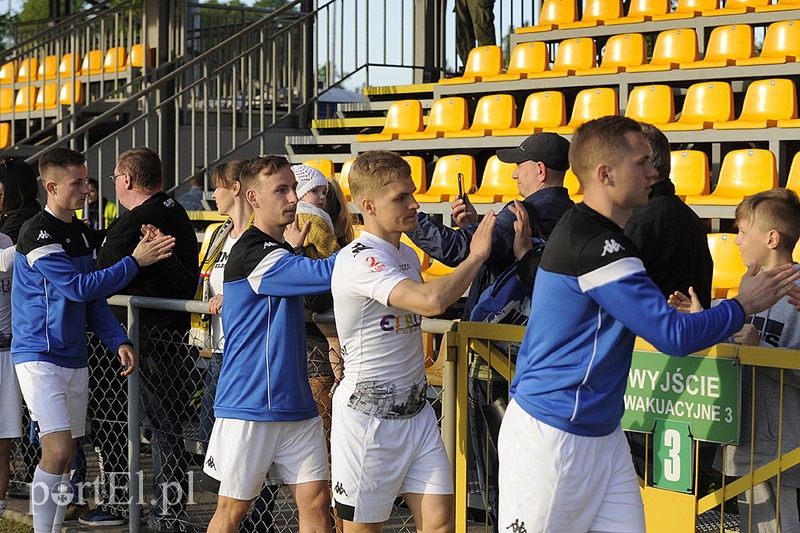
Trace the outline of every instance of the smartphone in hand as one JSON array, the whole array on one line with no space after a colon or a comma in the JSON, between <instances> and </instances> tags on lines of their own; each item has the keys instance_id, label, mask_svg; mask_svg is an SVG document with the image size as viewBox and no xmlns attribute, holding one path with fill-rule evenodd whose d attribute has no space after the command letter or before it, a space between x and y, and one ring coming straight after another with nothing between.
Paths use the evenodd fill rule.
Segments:
<instances>
[{"instance_id":1,"label":"smartphone in hand","mask_svg":"<svg viewBox=\"0 0 800 533\"><path fill-rule=\"evenodd\" d=\"M458 184L458 194L459 198L463 200L466 203L468 200L466 195L464 191L464 187L463 184L464 178L463 173L458 172L457 176Z\"/></svg>"}]
</instances>

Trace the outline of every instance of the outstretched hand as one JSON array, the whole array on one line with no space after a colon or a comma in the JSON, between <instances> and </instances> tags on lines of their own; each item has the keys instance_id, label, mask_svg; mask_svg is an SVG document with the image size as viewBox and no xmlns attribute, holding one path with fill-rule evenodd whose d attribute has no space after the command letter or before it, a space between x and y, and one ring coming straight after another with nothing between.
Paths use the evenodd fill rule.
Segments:
<instances>
[{"instance_id":1,"label":"outstretched hand","mask_svg":"<svg viewBox=\"0 0 800 533\"><path fill-rule=\"evenodd\" d=\"M683 313L696 313L703 310L702 306L692 286L688 288L689 296L687 296L680 291L676 291L668 297L668 302L670 306Z\"/></svg>"},{"instance_id":2,"label":"outstretched hand","mask_svg":"<svg viewBox=\"0 0 800 533\"><path fill-rule=\"evenodd\" d=\"M171 236L164 235L156 228L151 225L143 225L141 229L143 236L131 254L141 267L145 267L167 258L172 255L171 249L175 246L175 239Z\"/></svg>"},{"instance_id":3,"label":"outstretched hand","mask_svg":"<svg viewBox=\"0 0 800 533\"><path fill-rule=\"evenodd\" d=\"M294 221L288 225L286 227L284 231L284 240L294 248L302 246L310 229L311 222L308 219L300 229L299 220L296 216Z\"/></svg>"},{"instance_id":4,"label":"outstretched hand","mask_svg":"<svg viewBox=\"0 0 800 533\"><path fill-rule=\"evenodd\" d=\"M528 212L519 200L514 200L513 205L508 207L516 217L514 224L515 235L513 245L514 254L517 259L521 259L532 247L531 240L532 236L532 232L529 219Z\"/></svg>"},{"instance_id":5,"label":"outstretched hand","mask_svg":"<svg viewBox=\"0 0 800 533\"><path fill-rule=\"evenodd\" d=\"M749 266L741 281L739 293L735 298L742 306L746 316L765 310L771 307L784 296L789 295L791 304L798 306L800 298L800 288L795 284L800 277L800 272L789 263L772 268L767 271L761 271L754 260Z\"/></svg>"},{"instance_id":6,"label":"outstretched hand","mask_svg":"<svg viewBox=\"0 0 800 533\"><path fill-rule=\"evenodd\" d=\"M123 344L118 348L118 353L123 369L120 373L121 376L128 376L133 373L133 372L136 367L137 361L136 356L131 346L127 344Z\"/></svg>"},{"instance_id":7,"label":"outstretched hand","mask_svg":"<svg viewBox=\"0 0 800 533\"><path fill-rule=\"evenodd\" d=\"M496 220L496 216L493 210L489 210L486 214L473 235L470 244L470 256L474 257L482 262L486 262L490 257L492 246L492 235Z\"/></svg>"}]
</instances>

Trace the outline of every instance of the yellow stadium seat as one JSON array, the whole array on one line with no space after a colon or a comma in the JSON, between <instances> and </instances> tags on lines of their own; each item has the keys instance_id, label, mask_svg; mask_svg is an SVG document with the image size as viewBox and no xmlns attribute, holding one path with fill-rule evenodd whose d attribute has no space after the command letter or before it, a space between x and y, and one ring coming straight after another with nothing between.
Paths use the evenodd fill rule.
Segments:
<instances>
[{"instance_id":1,"label":"yellow stadium seat","mask_svg":"<svg viewBox=\"0 0 800 533\"><path fill-rule=\"evenodd\" d=\"M491 136L515 136L530 135L540 131L544 128L556 128L566 124L566 109L564 95L558 91L542 91L527 96L518 127L502 130L494 130Z\"/></svg>"},{"instance_id":2,"label":"yellow stadium seat","mask_svg":"<svg viewBox=\"0 0 800 533\"><path fill-rule=\"evenodd\" d=\"M329 179L335 175L334 164L331 160L327 159L320 158L318 159L312 159L304 161L302 164L318 169L325 177Z\"/></svg>"},{"instance_id":3,"label":"yellow stadium seat","mask_svg":"<svg viewBox=\"0 0 800 533\"><path fill-rule=\"evenodd\" d=\"M583 197L581 184L576 176L570 167L566 172L564 178L564 186L567 190L570 197L575 203L581 202Z\"/></svg>"},{"instance_id":4,"label":"yellow stadium seat","mask_svg":"<svg viewBox=\"0 0 800 533\"><path fill-rule=\"evenodd\" d=\"M735 60L737 66L769 64L780 64L797 61L800 56L800 20L790 20L771 23L767 29L761 51L758 57L747 58Z\"/></svg>"},{"instance_id":5,"label":"yellow stadium seat","mask_svg":"<svg viewBox=\"0 0 800 533\"><path fill-rule=\"evenodd\" d=\"M503 130L516 127L516 105L513 96L506 94L494 94L481 97L476 106L472 124L469 129L455 132L445 132L444 138L465 138L480 137L491 135L494 129Z\"/></svg>"},{"instance_id":6,"label":"yellow stadium seat","mask_svg":"<svg viewBox=\"0 0 800 533\"><path fill-rule=\"evenodd\" d=\"M466 100L461 97L446 97L435 101L433 104L429 113L427 124L423 132L413 133L402 133L398 135L398 139L403 140L412 140L433 139L443 137L445 132L452 131L460 131L468 128L468 109Z\"/></svg>"},{"instance_id":7,"label":"yellow stadium seat","mask_svg":"<svg viewBox=\"0 0 800 533\"><path fill-rule=\"evenodd\" d=\"M706 11L711 11L719 8L719 0L678 0L674 11L663 15L656 15L652 17L652 21L671 20L693 18L700 15Z\"/></svg>"},{"instance_id":8,"label":"yellow stadium seat","mask_svg":"<svg viewBox=\"0 0 800 533\"><path fill-rule=\"evenodd\" d=\"M776 0L775 4L766 5L757 7L755 12L768 12L775 11L796 9L800 9L800 1L796 0Z\"/></svg>"},{"instance_id":9,"label":"yellow stadium seat","mask_svg":"<svg viewBox=\"0 0 800 533\"><path fill-rule=\"evenodd\" d=\"M770 4L770 0L726 0L724 7L702 13L703 16L711 16L734 15L749 13L753 12L758 7L765 6Z\"/></svg>"},{"instance_id":10,"label":"yellow stadium seat","mask_svg":"<svg viewBox=\"0 0 800 533\"><path fill-rule=\"evenodd\" d=\"M674 185L678 196L685 197L691 195L708 195L710 188L710 174L707 155L704 152L696 150L677 150L670 153L671 164L670 179Z\"/></svg>"},{"instance_id":11,"label":"yellow stadium seat","mask_svg":"<svg viewBox=\"0 0 800 533\"><path fill-rule=\"evenodd\" d=\"M26 112L34 109L38 92L38 87L32 86L24 87L18 90L16 95L14 107L14 112Z\"/></svg>"},{"instance_id":12,"label":"yellow stadium seat","mask_svg":"<svg viewBox=\"0 0 800 533\"><path fill-rule=\"evenodd\" d=\"M20 82L36 81L38 79L39 61L35 56L21 60L17 76L17 81Z\"/></svg>"},{"instance_id":13,"label":"yellow stadium seat","mask_svg":"<svg viewBox=\"0 0 800 533\"><path fill-rule=\"evenodd\" d=\"M792 190L800 195L800 152L796 152L793 158L788 175L786 184L786 188Z\"/></svg>"},{"instance_id":14,"label":"yellow stadium seat","mask_svg":"<svg viewBox=\"0 0 800 533\"><path fill-rule=\"evenodd\" d=\"M342 165L341 171L339 175L338 180L340 187L345 197L348 202L352 200L351 194L349 186L349 171L355 158L353 158L345 161Z\"/></svg>"},{"instance_id":15,"label":"yellow stadium seat","mask_svg":"<svg viewBox=\"0 0 800 533\"><path fill-rule=\"evenodd\" d=\"M460 172L463 176L463 182L464 192L471 193L476 183L476 166L474 158L470 155L459 154L441 156L437 161L431 179L430 186L425 194L415 195L416 200L421 203L451 202L458 193L458 181L457 177Z\"/></svg>"},{"instance_id":16,"label":"yellow stadium seat","mask_svg":"<svg viewBox=\"0 0 800 533\"><path fill-rule=\"evenodd\" d=\"M686 197L686 203L696 205L738 205L747 196L763 191L771 189L777 186L777 177L776 158L770 150L760 149L741 149L731 151L725 155L720 171L717 185L711 194L706 196L690 195Z\"/></svg>"},{"instance_id":17,"label":"yellow stadium seat","mask_svg":"<svg viewBox=\"0 0 800 533\"><path fill-rule=\"evenodd\" d=\"M148 67L152 65L151 54L151 49L141 44L136 44L131 47L131 51L129 57L129 62L132 67L142 68L146 63Z\"/></svg>"},{"instance_id":18,"label":"yellow stadium seat","mask_svg":"<svg viewBox=\"0 0 800 533\"><path fill-rule=\"evenodd\" d=\"M712 233L707 236L709 248L714 265L712 277L712 298L725 298L729 289L738 288L742 277L746 271L738 246L734 242L737 234L727 233Z\"/></svg>"},{"instance_id":19,"label":"yellow stadium seat","mask_svg":"<svg viewBox=\"0 0 800 533\"><path fill-rule=\"evenodd\" d=\"M14 103L14 92L13 87L0 87L0 113L9 113L12 111Z\"/></svg>"},{"instance_id":20,"label":"yellow stadium seat","mask_svg":"<svg viewBox=\"0 0 800 533\"><path fill-rule=\"evenodd\" d=\"M128 58L127 49L124 47L114 47L109 49L106 53L104 60L103 68L105 72L116 72L124 70L127 68L127 62Z\"/></svg>"},{"instance_id":21,"label":"yellow stadium seat","mask_svg":"<svg viewBox=\"0 0 800 533\"><path fill-rule=\"evenodd\" d=\"M528 78L544 78L565 77L573 74L578 70L584 70L596 67L596 49L594 39L585 37L583 38L577 38L567 39L560 42L557 49L556 57L551 70L528 75Z\"/></svg>"},{"instance_id":22,"label":"yellow stadium seat","mask_svg":"<svg viewBox=\"0 0 800 533\"><path fill-rule=\"evenodd\" d=\"M778 120L789 120L797 118L797 99L795 83L789 79L777 78L779 79L766 79L753 81L747 88L740 116L735 121L719 122L714 122L713 129L758 129L777 126Z\"/></svg>"},{"instance_id":23,"label":"yellow stadium seat","mask_svg":"<svg viewBox=\"0 0 800 533\"><path fill-rule=\"evenodd\" d=\"M650 124L669 123L674 122L675 118L674 103L672 88L666 85L648 85L634 88L629 95L627 105L625 112L625 116L641 122Z\"/></svg>"},{"instance_id":24,"label":"yellow stadium seat","mask_svg":"<svg viewBox=\"0 0 800 533\"><path fill-rule=\"evenodd\" d=\"M697 36L694 29L674 29L660 32L657 36L650 62L644 65L627 67L627 72L650 72L677 69L681 63L694 62L699 58Z\"/></svg>"},{"instance_id":25,"label":"yellow stadium seat","mask_svg":"<svg viewBox=\"0 0 800 533\"><path fill-rule=\"evenodd\" d=\"M514 31L521 34L548 31L559 28L559 25L572 23L577 20L576 0L545 0L541 8L538 24L534 26L522 27Z\"/></svg>"},{"instance_id":26,"label":"yellow stadium seat","mask_svg":"<svg viewBox=\"0 0 800 533\"><path fill-rule=\"evenodd\" d=\"M571 23L560 24L558 30L578 28L588 28L603 25L605 20L621 19L623 11L621 0L586 0L584 6L583 15L580 21Z\"/></svg>"},{"instance_id":27,"label":"yellow stadium seat","mask_svg":"<svg viewBox=\"0 0 800 533\"><path fill-rule=\"evenodd\" d=\"M693 131L711 128L714 122L733 120L734 112L733 92L730 83L719 81L695 83L688 88L684 101L682 111L676 122L654 124L663 131Z\"/></svg>"},{"instance_id":28,"label":"yellow stadium seat","mask_svg":"<svg viewBox=\"0 0 800 533\"><path fill-rule=\"evenodd\" d=\"M421 270L424 271L430 266L431 260L428 254L421 249L413 243L409 237L404 233L401 234L400 242L407 245L415 251L420 262Z\"/></svg>"},{"instance_id":29,"label":"yellow stadium seat","mask_svg":"<svg viewBox=\"0 0 800 533\"><path fill-rule=\"evenodd\" d=\"M83 88L83 83L76 81L70 81L62 84L59 91L57 83L46 83L38 93L35 108L37 110L44 110L56 109L57 105L69 106L73 104L80 105L84 105Z\"/></svg>"},{"instance_id":30,"label":"yellow stadium seat","mask_svg":"<svg viewBox=\"0 0 800 533\"><path fill-rule=\"evenodd\" d=\"M444 85L462 84L469 83L480 82L484 76L494 76L500 74L504 67L502 50L501 46L492 45L476 47L470 50L464 70L463 76L450 78L443 78L439 80L439 84Z\"/></svg>"},{"instance_id":31,"label":"yellow stadium seat","mask_svg":"<svg viewBox=\"0 0 800 533\"><path fill-rule=\"evenodd\" d=\"M382 131L377 134L363 134L355 136L358 142L386 141L397 139L399 133L415 133L423 130L423 115L422 106L419 100L402 100L392 104L388 110L385 124Z\"/></svg>"},{"instance_id":32,"label":"yellow stadium seat","mask_svg":"<svg viewBox=\"0 0 800 533\"><path fill-rule=\"evenodd\" d=\"M43 80L51 80L56 78L58 74L59 57L56 55L47 55L38 67L38 79Z\"/></svg>"},{"instance_id":33,"label":"yellow stadium seat","mask_svg":"<svg viewBox=\"0 0 800 533\"><path fill-rule=\"evenodd\" d=\"M703 60L681 63L678 67L683 70L702 68L714 68L734 65L737 59L751 58L754 54L753 32L752 27L746 24L718 26L712 30Z\"/></svg>"},{"instance_id":34,"label":"yellow stadium seat","mask_svg":"<svg viewBox=\"0 0 800 533\"><path fill-rule=\"evenodd\" d=\"M10 123L6 122L0 122L0 149L4 149L11 146L11 132Z\"/></svg>"},{"instance_id":35,"label":"yellow stadium seat","mask_svg":"<svg viewBox=\"0 0 800 533\"><path fill-rule=\"evenodd\" d=\"M536 74L546 71L549 67L549 53L546 44L540 40L536 42L525 42L517 44L512 51L508 67L506 72L496 75L483 77L482 82L505 81L512 81L521 79L525 79L531 74Z\"/></svg>"},{"instance_id":36,"label":"yellow stadium seat","mask_svg":"<svg viewBox=\"0 0 800 533\"><path fill-rule=\"evenodd\" d=\"M80 74L83 75L91 75L100 74L103 69L103 56L101 50L90 50L82 59Z\"/></svg>"},{"instance_id":37,"label":"yellow stadium seat","mask_svg":"<svg viewBox=\"0 0 800 533\"><path fill-rule=\"evenodd\" d=\"M416 188L414 194L418 194L425 193L427 187L426 178L426 164L424 159L419 156L403 156L403 158L409 165L411 169L411 176Z\"/></svg>"},{"instance_id":38,"label":"yellow stadium seat","mask_svg":"<svg viewBox=\"0 0 800 533\"><path fill-rule=\"evenodd\" d=\"M591 88L580 91L576 97L573 107L571 117L567 125L556 128L545 128L545 131L553 131L560 134L572 134L581 125L591 120L605 116L618 114L618 98L615 90L611 88Z\"/></svg>"},{"instance_id":39,"label":"yellow stadium seat","mask_svg":"<svg viewBox=\"0 0 800 533\"><path fill-rule=\"evenodd\" d=\"M477 204L481 204L512 201L515 198L521 198L516 181L511 177L517 165L513 163L505 163L499 160L497 156L493 154L488 160L484 169L481 185L476 193L472 194L469 198L470 202Z\"/></svg>"},{"instance_id":40,"label":"yellow stadium seat","mask_svg":"<svg viewBox=\"0 0 800 533\"><path fill-rule=\"evenodd\" d=\"M57 106L58 87L57 83L45 83L39 91L37 97L35 107L36 110L51 109L55 109Z\"/></svg>"},{"instance_id":41,"label":"yellow stadium seat","mask_svg":"<svg viewBox=\"0 0 800 533\"><path fill-rule=\"evenodd\" d=\"M68 53L63 55L59 65L59 74L62 78L75 76L76 73L80 73L82 63L80 54L77 54Z\"/></svg>"},{"instance_id":42,"label":"yellow stadium seat","mask_svg":"<svg viewBox=\"0 0 800 533\"><path fill-rule=\"evenodd\" d=\"M626 71L627 67L636 66L641 66L644 62L646 58L646 51L644 39L642 34L634 33L636 34L628 34L616 35L609 38L603 52L601 63L598 67L586 70L578 70L574 73L579 76L590 75L613 74Z\"/></svg>"},{"instance_id":43,"label":"yellow stadium seat","mask_svg":"<svg viewBox=\"0 0 800 533\"><path fill-rule=\"evenodd\" d=\"M665 14L669 12L669 0L632 0L629 5L627 15L623 17L604 21L604 26L631 23L639 23L652 20L653 16Z\"/></svg>"},{"instance_id":44,"label":"yellow stadium seat","mask_svg":"<svg viewBox=\"0 0 800 533\"><path fill-rule=\"evenodd\" d=\"M430 266L426 270L422 272L423 279L426 283L443 276L450 274L454 269L453 267L449 267L440 262L436 260L431 260Z\"/></svg>"},{"instance_id":45,"label":"yellow stadium seat","mask_svg":"<svg viewBox=\"0 0 800 533\"><path fill-rule=\"evenodd\" d=\"M11 84L15 82L17 71L17 61L12 61L4 64L0 67L0 85L5 84Z\"/></svg>"}]
</instances>

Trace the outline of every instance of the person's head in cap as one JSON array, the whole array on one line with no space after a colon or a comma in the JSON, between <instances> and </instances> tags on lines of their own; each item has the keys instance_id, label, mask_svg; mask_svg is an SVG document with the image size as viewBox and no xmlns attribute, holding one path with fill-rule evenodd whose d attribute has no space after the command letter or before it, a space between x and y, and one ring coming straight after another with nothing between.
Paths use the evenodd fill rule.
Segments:
<instances>
[{"instance_id":1,"label":"person's head in cap","mask_svg":"<svg viewBox=\"0 0 800 533\"><path fill-rule=\"evenodd\" d=\"M326 202L326 196L328 189L328 182L324 175L317 169L306 165L298 164L291 167L297 181L297 185L296 194L299 201L303 201L314 205L323 210Z\"/></svg>"},{"instance_id":2,"label":"person's head in cap","mask_svg":"<svg viewBox=\"0 0 800 533\"><path fill-rule=\"evenodd\" d=\"M527 197L539 190L547 187L562 186L565 173L569 166L569 161L568 157L570 144L566 139L554 133L535 133L524 140L517 148L497 150L497 155L500 160L507 163L516 163L517 167L512 174L512 178L516 180L521 196Z\"/></svg>"}]
</instances>

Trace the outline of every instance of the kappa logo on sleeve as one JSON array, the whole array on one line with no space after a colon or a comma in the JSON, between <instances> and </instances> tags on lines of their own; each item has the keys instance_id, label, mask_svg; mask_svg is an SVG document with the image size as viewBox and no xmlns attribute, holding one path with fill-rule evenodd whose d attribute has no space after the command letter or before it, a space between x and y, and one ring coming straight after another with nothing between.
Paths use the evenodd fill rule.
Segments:
<instances>
[{"instance_id":1,"label":"kappa logo on sleeve","mask_svg":"<svg viewBox=\"0 0 800 533\"><path fill-rule=\"evenodd\" d=\"M604 244L603 251L601 257L614 253L625 250L625 248L613 239L607 239Z\"/></svg>"},{"instance_id":2,"label":"kappa logo on sleeve","mask_svg":"<svg viewBox=\"0 0 800 533\"><path fill-rule=\"evenodd\" d=\"M371 247L364 245L360 243L355 243L352 247L352 252L354 257L356 257L361 251L372 249Z\"/></svg>"},{"instance_id":3,"label":"kappa logo on sleeve","mask_svg":"<svg viewBox=\"0 0 800 533\"><path fill-rule=\"evenodd\" d=\"M263 247L262 250L264 250L268 248L269 247L276 247L277 245L276 243L269 241L267 241L263 243Z\"/></svg>"},{"instance_id":4,"label":"kappa logo on sleeve","mask_svg":"<svg viewBox=\"0 0 800 533\"><path fill-rule=\"evenodd\" d=\"M40 230L37 240L42 240L51 239L51 237L49 233L45 230Z\"/></svg>"}]
</instances>

